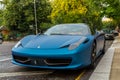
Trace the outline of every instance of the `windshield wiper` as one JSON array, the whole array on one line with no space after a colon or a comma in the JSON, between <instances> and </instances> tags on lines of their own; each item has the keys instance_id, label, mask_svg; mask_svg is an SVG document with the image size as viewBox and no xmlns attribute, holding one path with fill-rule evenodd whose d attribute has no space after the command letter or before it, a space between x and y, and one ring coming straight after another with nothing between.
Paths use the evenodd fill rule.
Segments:
<instances>
[{"instance_id":1,"label":"windshield wiper","mask_svg":"<svg viewBox=\"0 0 120 80\"><path fill-rule=\"evenodd\" d=\"M68 34L56 33L52 33L49 35L66 35Z\"/></svg>"}]
</instances>

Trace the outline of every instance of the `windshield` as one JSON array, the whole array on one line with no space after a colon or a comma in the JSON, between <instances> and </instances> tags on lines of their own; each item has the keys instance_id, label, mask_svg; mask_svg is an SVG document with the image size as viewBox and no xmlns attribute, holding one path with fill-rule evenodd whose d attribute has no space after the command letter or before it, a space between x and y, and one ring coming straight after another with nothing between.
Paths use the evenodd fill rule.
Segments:
<instances>
[{"instance_id":1,"label":"windshield","mask_svg":"<svg viewBox=\"0 0 120 80\"><path fill-rule=\"evenodd\" d=\"M52 27L45 32L44 34L49 35L85 35L89 34L89 31L87 26L86 25L76 24L60 24L62 25L57 25L53 27Z\"/></svg>"}]
</instances>

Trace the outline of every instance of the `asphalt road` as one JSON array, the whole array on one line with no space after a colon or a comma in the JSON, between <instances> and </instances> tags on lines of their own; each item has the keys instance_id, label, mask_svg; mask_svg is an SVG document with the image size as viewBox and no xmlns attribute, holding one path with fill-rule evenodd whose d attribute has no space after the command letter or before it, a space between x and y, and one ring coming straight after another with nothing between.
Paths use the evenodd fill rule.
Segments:
<instances>
[{"instance_id":1,"label":"asphalt road","mask_svg":"<svg viewBox=\"0 0 120 80\"><path fill-rule=\"evenodd\" d=\"M11 48L17 43L15 42L5 42L2 44L0 44L0 80L88 80L90 76L94 70L88 68L88 67L83 69L77 70L54 70L42 69L38 69L30 68L22 67L15 65L11 63ZM106 41L106 51L109 48L113 41ZM103 55L101 55L97 60L97 65L101 59Z\"/></svg>"}]
</instances>

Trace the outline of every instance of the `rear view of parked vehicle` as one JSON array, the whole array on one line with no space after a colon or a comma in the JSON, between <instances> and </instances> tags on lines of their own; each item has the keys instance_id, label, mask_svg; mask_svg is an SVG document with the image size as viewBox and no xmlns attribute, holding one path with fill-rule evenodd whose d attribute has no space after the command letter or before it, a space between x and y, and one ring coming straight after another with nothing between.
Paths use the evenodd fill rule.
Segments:
<instances>
[{"instance_id":1,"label":"rear view of parked vehicle","mask_svg":"<svg viewBox=\"0 0 120 80\"><path fill-rule=\"evenodd\" d=\"M114 40L114 37L113 30L105 29L103 31L105 34L105 39L108 40Z\"/></svg>"}]
</instances>

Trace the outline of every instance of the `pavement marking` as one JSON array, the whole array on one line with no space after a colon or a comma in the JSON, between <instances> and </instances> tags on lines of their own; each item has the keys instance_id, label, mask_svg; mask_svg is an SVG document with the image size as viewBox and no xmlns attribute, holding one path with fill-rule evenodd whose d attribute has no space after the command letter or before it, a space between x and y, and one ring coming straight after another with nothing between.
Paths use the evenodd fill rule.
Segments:
<instances>
[{"instance_id":1,"label":"pavement marking","mask_svg":"<svg viewBox=\"0 0 120 80\"><path fill-rule=\"evenodd\" d=\"M85 69L80 75L79 73L79 76L74 80L80 80L80 79L84 74L86 71Z\"/></svg>"},{"instance_id":2,"label":"pavement marking","mask_svg":"<svg viewBox=\"0 0 120 80\"><path fill-rule=\"evenodd\" d=\"M18 67L18 65L12 65L14 66L10 66L9 68Z\"/></svg>"},{"instance_id":3,"label":"pavement marking","mask_svg":"<svg viewBox=\"0 0 120 80\"><path fill-rule=\"evenodd\" d=\"M11 60L13 58L7 58L5 59L1 59L0 62L7 61L7 60Z\"/></svg>"},{"instance_id":4,"label":"pavement marking","mask_svg":"<svg viewBox=\"0 0 120 80\"><path fill-rule=\"evenodd\" d=\"M29 72L16 72L4 73L0 73L0 78L5 77L10 77L21 76L25 76L38 75L49 74L54 72L50 71L52 72L49 71L45 72L46 71L42 72L44 71L39 72L41 71L31 71Z\"/></svg>"}]
</instances>

